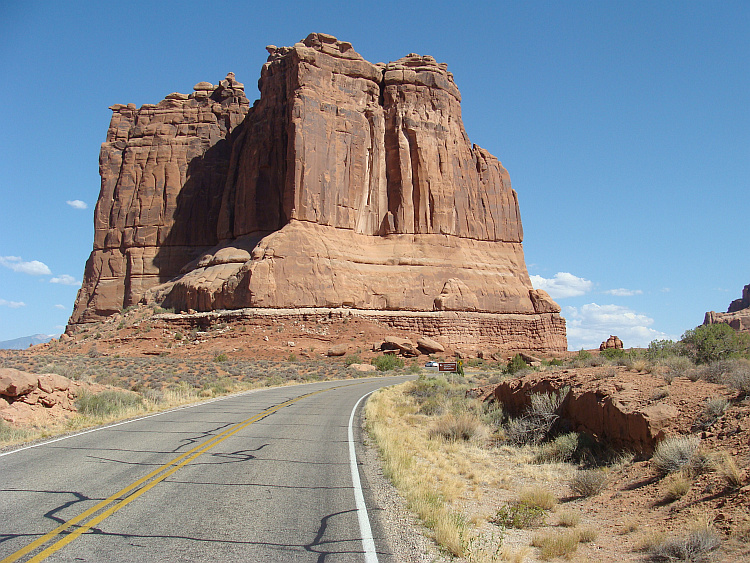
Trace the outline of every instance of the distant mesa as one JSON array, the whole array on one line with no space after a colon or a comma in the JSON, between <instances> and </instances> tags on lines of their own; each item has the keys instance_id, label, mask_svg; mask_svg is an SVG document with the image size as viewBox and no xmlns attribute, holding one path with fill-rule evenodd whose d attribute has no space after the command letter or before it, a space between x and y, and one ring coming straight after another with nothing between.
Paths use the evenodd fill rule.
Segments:
<instances>
[{"instance_id":1,"label":"distant mesa","mask_svg":"<svg viewBox=\"0 0 750 563\"><path fill-rule=\"evenodd\" d=\"M349 43L319 32L290 47L267 46L269 54L259 79L260 98L251 106L233 73L217 84L198 82L190 94L173 93L157 104L116 104L100 157L101 190L94 214L94 243L68 329L102 319L136 303L156 303L182 312L258 308L282 310L304 308L400 312L383 318L453 344L488 343L507 349L567 351L565 324L558 305L544 292L533 289L525 266L518 199L505 168L494 156L469 141L461 119L461 95L446 64L413 53L394 62L373 64L363 59Z\"/></svg>"},{"instance_id":2,"label":"distant mesa","mask_svg":"<svg viewBox=\"0 0 750 563\"><path fill-rule=\"evenodd\" d=\"M742 292L742 297L731 302L726 313L723 313L711 311L706 313L703 325L719 323L724 323L728 324L737 331L750 332L750 285L745 285Z\"/></svg>"}]
</instances>

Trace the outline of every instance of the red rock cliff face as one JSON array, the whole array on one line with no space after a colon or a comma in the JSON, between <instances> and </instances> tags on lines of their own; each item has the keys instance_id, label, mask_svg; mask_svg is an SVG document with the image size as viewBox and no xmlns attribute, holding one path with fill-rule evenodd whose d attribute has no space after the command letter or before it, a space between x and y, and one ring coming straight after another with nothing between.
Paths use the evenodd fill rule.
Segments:
<instances>
[{"instance_id":1,"label":"red rock cliff face","mask_svg":"<svg viewBox=\"0 0 750 563\"><path fill-rule=\"evenodd\" d=\"M249 106L243 87L231 74L217 86L204 82L197 84L192 95L172 93L157 105L145 105L137 110L133 104L112 106L113 116L100 153L101 190L94 214L94 247L86 265L83 284L76 301L71 323L85 322L107 316L139 301L147 290L174 277L184 265L218 242L216 227L230 154L227 139L231 132L244 118Z\"/></svg>"},{"instance_id":2,"label":"red rock cliff face","mask_svg":"<svg viewBox=\"0 0 750 563\"><path fill-rule=\"evenodd\" d=\"M334 307L344 306L365 309L470 311L519 315L520 333L525 318L551 327L549 349L565 349L565 329L556 304L543 292L533 290L524 263L519 205L506 171L495 157L469 142L461 120L460 94L447 67L430 57L411 54L390 64L370 64L348 44L326 34L312 34L292 47L270 47L259 83L261 98L250 111L240 89L230 84L206 92L211 98L178 100L187 107L197 108L182 139L169 106L160 111L170 128L149 133L145 149L134 142L140 114L178 103L173 100L127 112L118 106L102 156L113 165L102 169L102 192L96 215L97 237L72 323L99 317L140 299L183 309ZM189 171L200 162L198 189ZM113 131L120 132L118 149ZM134 164L123 168L127 156Z\"/></svg>"}]
</instances>

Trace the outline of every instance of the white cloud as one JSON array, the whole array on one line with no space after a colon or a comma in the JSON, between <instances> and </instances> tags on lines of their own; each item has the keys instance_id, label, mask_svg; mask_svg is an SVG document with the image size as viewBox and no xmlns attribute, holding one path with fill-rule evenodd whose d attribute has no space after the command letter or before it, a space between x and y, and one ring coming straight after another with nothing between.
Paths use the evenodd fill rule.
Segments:
<instances>
[{"instance_id":1,"label":"white cloud","mask_svg":"<svg viewBox=\"0 0 750 563\"><path fill-rule=\"evenodd\" d=\"M0 306L6 306L12 308L17 308L24 307L26 304L23 302L8 301L0 298Z\"/></svg>"},{"instance_id":2,"label":"white cloud","mask_svg":"<svg viewBox=\"0 0 750 563\"><path fill-rule=\"evenodd\" d=\"M632 290L624 288L617 288L615 289L607 290L602 293L615 296L626 297L637 295L641 295L643 293L642 290Z\"/></svg>"},{"instance_id":3,"label":"white cloud","mask_svg":"<svg viewBox=\"0 0 750 563\"><path fill-rule=\"evenodd\" d=\"M51 275L52 273L47 265L39 261L23 261L20 257L12 256L0 256L0 265L4 266L14 271L31 275Z\"/></svg>"},{"instance_id":4,"label":"white cloud","mask_svg":"<svg viewBox=\"0 0 750 563\"><path fill-rule=\"evenodd\" d=\"M64 305L60 304L55 304L54 307L58 309L64 310L67 308Z\"/></svg>"},{"instance_id":5,"label":"white cloud","mask_svg":"<svg viewBox=\"0 0 750 563\"><path fill-rule=\"evenodd\" d=\"M84 201L78 200L67 200L66 203L70 206L76 209L81 209L81 210L89 208L88 207L88 206Z\"/></svg>"},{"instance_id":6,"label":"white cloud","mask_svg":"<svg viewBox=\"0 0 750 563\"><path fill-rule=\"evenodd\" d=\"M536 275L530 275L532 284L535 289L540 289L544 290L554 299L579 296L583 295L588 292L593 288L593 282L566 272L558 272L553 278L549 279Z\"/></svg>"},{"instance_id":7,"label":"white cloud","mask_svg":"<svg viewBox=\"0 0 750 563\"><path fill-rule=\"evenodd\" d=\"M81 282L74 279L74 277L66 274L61 274L61 275L54 277L49 280L51 284L52 283L67 285L76 286L81 284Z\"/></svg>"},{"instance_id":8,"label":"white cloud","mask_svg":"<svg viewBox=\"0 0 750 563\"><path fill-rule=\"evenodd\" d=\"M569 349L573 350L597 348L610 335L617 335L627 348L634 347L645 347L654 339L675 339L679 337L671 336L650 327L655 321L646 315L618 305L599 305L595 303L590 303L579 307L564 307L564 314L566 318Z\"/></svg>"}]
</instances>

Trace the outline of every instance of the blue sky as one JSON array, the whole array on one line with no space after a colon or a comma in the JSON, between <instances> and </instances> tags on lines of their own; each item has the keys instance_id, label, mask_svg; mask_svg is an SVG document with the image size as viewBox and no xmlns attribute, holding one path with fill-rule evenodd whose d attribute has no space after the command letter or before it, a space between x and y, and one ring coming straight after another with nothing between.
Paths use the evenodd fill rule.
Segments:
<instances>
[{"instance_id":1,"label":"blue sky","mask_svg":"<svg viewBox=\"0 0 750 563\"><path fill-rule=\"evenodd\" d=\"M217 82L233 70L253 100L267 44L290 45L317 30L348 40L369 62L390 61L414 51L447 63L462 93L464 123L470 139L502 160L519 195L527 266L535 286L547 289L564 309L571 349L596 346L610 334L618 334L628 346L646 345L653 338L674 338L701 323L706 310L724 310L750 280L750 263L744 253L750 193L750 3L744 2L366 2L131 2L125 3L71 2L0 1L0 61L5 85L0 94L0 340L36 333L59 333L67 322L92 244L93 210L99 192L98 153L115 103L156 103L173 91L189 93L197 81Z\"/></svg>"}]
</instances>

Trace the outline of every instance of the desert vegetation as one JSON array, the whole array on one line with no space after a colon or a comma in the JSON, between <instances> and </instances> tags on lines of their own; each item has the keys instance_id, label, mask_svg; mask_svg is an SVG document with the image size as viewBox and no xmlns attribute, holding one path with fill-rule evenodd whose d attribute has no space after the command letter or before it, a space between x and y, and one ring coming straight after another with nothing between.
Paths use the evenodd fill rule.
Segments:
<instances>
[{"instance_id":1,"label":"desert vegetation","mask_svg":"<svg viewBox=\"0 0 750 563\"><path fill-rule=\"evenodd\" d=\"M432 375L374 394L366 408L368 429L384 460L386 473L447 555L465 561L532 561L579 557L614 560L629 552L628 559L660 561L711 561L724 546L729 554L750 555L742 539L747 536L748 522L727 523L725 514L711 511L730 502L739 503L747 483L747 459L705 443L727 419L741 417L750 386L750 363L747 340L718 324L688 331L679 342L657 341L642 350L607 350L600 354L582 351L563 362L545 362L533 369L518 355L504 363L473 359L466 362L470 376ZM568 389L533 395L523 413L511 413L501 404L476 400L468 389L537 371L574 370L585 371L590 367L592 379L619 379L629 372L650 375L659 387L650 398L655 403L668 399L678 377L684 386L701 381L725 386L725 395L709 397L681 432L660 441L652 455L634 455L568 429L559 412ZM624 499L641 518L621 515L616 509ZM597 521L595 513L609 505L611 521ZM596 545L592 552L581 545Z\"/></svg>"}]
</instances>

